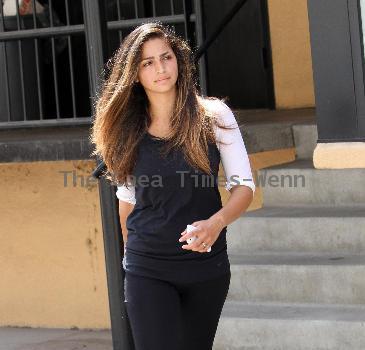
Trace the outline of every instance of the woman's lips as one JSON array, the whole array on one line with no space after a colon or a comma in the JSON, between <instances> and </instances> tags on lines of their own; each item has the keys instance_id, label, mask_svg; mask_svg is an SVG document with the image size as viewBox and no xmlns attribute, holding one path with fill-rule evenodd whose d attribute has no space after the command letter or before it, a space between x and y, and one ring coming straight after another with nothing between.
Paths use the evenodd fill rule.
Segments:
<instances>
[{"instance_id":1,"label":"woman's lips","mask_svg":"<svg viewBox=\"0 0 365 350\"><path fill-rule=\"evenodd\" d=\"M170 77L159 80L156 81L157 83L165 81L169 79L169 78Z\"/></svg>"}]
</instances>

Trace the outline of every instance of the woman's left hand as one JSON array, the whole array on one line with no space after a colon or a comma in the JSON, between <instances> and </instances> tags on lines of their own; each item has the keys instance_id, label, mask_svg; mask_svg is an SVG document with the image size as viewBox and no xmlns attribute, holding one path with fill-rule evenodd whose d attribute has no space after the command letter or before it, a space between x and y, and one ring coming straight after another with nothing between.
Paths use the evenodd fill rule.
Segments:
<instances>
[{"instance_id":1,"label":"woman's left hand","mask_svg":"<svg viewBox=\"0 0 365 350\"><path fill-rule=\"evenodd\" d=\"M212 217L206 220L196 221L190 225L197 227L197 229L189 233L188 234L186 229L181 233L181 237L179 240L179 242L187 241L190 237L197 236L197 239L192 242L193 243L183 245L182 248L199 252L205 252L214 244L223 228L222 223L217 219ZM202 245L203 242L206 243L206 246Z\"/></svg>"}]
</instances>

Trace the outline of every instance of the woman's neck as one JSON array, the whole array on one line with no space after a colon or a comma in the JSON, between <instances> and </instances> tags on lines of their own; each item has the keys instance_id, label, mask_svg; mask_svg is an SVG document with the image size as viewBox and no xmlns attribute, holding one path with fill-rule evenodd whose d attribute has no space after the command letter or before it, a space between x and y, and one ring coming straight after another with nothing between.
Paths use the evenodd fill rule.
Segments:
<instances>
[{"instance_id":1,"label":"woman's neck","mask_svg":"<svg viewBox=\"0 0 365 350\"><path fill-rule=\"evenodd\" d=\"M172 90L170 94L170 92L162 94L153 94L152 96L148 96L149 100L148 111L151 118L151 124L159 126L163 126L168 127L170 122L174 107L175 100L176 96L174 91Z\"/></svg>"}]
</instances>

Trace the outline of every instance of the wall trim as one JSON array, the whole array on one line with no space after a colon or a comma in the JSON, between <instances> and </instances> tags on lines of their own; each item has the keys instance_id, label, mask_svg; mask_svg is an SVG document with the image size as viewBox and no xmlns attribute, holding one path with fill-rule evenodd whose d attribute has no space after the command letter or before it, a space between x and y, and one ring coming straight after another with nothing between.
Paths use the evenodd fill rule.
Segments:
<instances>
[{"instance_id":1,"label":"wall trim","mask_svg":"<svg viewBox=\"0 0 365 350\"><path fill-rule=\"evenodd\" d=\"M365 142L340 142L336 143L330 142L332 143L318 143L314 151L313 158L313 163L315 168L320 169L334 169L357 168L365 168Z\"/></svg>"}]
</instances>

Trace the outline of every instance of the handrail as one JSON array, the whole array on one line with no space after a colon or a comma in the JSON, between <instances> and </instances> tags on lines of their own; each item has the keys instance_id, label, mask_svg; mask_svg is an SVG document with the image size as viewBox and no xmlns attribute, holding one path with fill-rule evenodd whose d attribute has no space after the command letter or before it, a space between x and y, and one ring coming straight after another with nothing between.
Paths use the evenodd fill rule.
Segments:
<instances>
[{"instance_id":1,"label":"handrail","mask_svg":"<svg viewBox=\"0 0 365 350\"><path fill-rule=\"evenodd\" d=\"M202 55L206 52L209 47L232 19L240 9L248 0L239 0L231 9L221 21L211 35L208 37L197 51L195 55L195 61L197 62Z\"/></svg>"},{"instance_id":2,"label":"handrail","mask_svg":"<svg viewBox=\"0 0 365 350\"><path fill-rule=\"evenodd\" d=\"M196 52L194 58L194 63L197 64L200 58L207 50L210 46L216 39L218 36L241 8L248 0L238 0L237 2L226 15L217 26L213 32L204 42ZM101 161L92 173L92 176L97 179L99 179L102 173L106 169L106 165L104 161Z\"/></svg>"}]
</instances>

